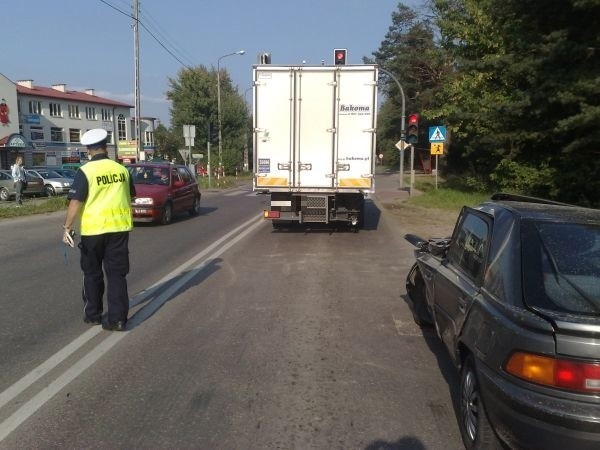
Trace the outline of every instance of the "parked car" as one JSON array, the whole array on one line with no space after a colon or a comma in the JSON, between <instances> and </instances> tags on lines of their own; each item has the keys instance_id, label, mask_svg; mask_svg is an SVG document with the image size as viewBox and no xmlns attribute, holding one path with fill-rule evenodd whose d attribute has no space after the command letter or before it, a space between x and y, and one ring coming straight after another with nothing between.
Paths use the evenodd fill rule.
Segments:
<instances>
[{"instance_id":1,"label":"parked car","mask_svg":"<svg viewBox=\"0 0 600 450\"><path fill-rule=\"evenodd\" d=\"M422 326L432 324L460 371L459 404L459 426L466 449L498 448L498 441L511 448L544 449L599 449L600 442L600 211L510 194L495 194L491 199L474 208L463 207L451 238L425 240L411 234L405 237L416 246L416 262L408 274L406 288L416 322Z\"/></svg>"},{"instance_id":2,"label":"parked car","mask_svg":"<svg viewBox=\"0 0 600 450\"><path fill-rule=\"evenodd\" d=\"M66 178L74 179L76 174L76 170L72 169L64 168L54 168L56 169L51 169L56 172L63 177Z\"/></svg>"},{"instance_id":3,"label":"parked car","mask_svg":"<svg viewBox=\"0 0 600 450\"><path fill-rule=\"evenodd\" d=\"M0 170L0 200L7 201L14 197L16 193L15 190L14 181L10 170ZM40 178L27 173L26 172L27 183L27 187L24 191L24 195L31 196L44 195L45 193L43 180Z\"/></svg>"},{"instance_id":4,"label":"parked car","mask_svg":"<svg viewBox=\"0 0 600 450\"><path fill-rule=\"evenodd\" d=\"M62 194L66 194L70 189L70 188L73 183L73 178L66 178L62 176L53 169L40 168L42 169L27 169L25 173L39 177L43 179L46 196L52 196Z\"/></svg>"},{"instance_id":5,"label":"parked car","mask_svg":"<svg viewBox=\"0 0 600 450\"><path fill-rule=\"evenodd\" d=\"M134 221L147 222L159 222L163 224L168 224L176 214L186 211L196 217L200 212L201 193L196 178L186 166L167 163L153 163L149 162L134 164L127 166L136 188L136 197L132 203Z\"/></svg>"}]
</instances>

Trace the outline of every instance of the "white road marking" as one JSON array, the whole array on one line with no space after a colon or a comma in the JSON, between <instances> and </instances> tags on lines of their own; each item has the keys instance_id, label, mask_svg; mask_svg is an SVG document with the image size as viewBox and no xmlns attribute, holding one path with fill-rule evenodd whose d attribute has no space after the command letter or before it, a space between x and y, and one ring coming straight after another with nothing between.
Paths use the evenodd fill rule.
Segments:
<instances>
[{"instance_id":1,"label":"white road marking","mask_svg":"<svg viewBox=\"0 0 600 450\"><path fill-rule=\"evenodd\" d=\"M157 287L179 275L185 274L166 290L139 310L129 319L128 324L133 327L140 324L160 308L176 292L213 260L222 254L256 229L264 224L261 215L249 220L218 240L191 259L187 261L171 272L149 288L136 295L130 302L131 307L141 303L155 291ZM113 332L92 350L80 359L0 424L0 442L55 395L100 358L130 332ZM36 368L8 388L0 394L0 409L42 377L57 366L103 330L99 325L88 330ZM187 270L192 266L192 270Z\"/></svg>"}]
</instances>

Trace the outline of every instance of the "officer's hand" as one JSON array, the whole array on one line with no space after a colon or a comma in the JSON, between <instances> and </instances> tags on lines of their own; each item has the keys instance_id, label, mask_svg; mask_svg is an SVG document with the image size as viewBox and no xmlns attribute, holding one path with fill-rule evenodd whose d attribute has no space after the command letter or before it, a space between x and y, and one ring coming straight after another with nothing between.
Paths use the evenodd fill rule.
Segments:
<instances>
[{"instance_id":1,"label":"officer's hand","mask_svg":"<svg viewBox=\"0 0 600 450\"><path fill-rule=\"evenodd\" d=\"M64 244L69 246L73 248L74 246L74 242L75 230L65 229L64 231L62 240Z\"/></svg>"}]
</instances>

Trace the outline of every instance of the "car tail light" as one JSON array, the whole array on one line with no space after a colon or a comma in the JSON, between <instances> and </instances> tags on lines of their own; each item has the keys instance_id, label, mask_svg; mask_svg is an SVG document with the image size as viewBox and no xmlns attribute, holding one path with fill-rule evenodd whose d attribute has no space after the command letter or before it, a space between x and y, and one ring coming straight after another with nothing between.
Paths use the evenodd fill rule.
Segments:
<instances>
[{"instance_id":1,"label":"car tail light","mask_svg":"<svg viewBox=\"0 0 600 450\"><path fill-rule=\"evenodd\" d=\"M276 219L280 218L280 211L274 211L264 210L264 218L267 219Z\"/></svg>"},{"instance_id":2,"label":"car tail light","mask_svg":"<svg viewBox=\"0 0 600 450\"><path fill-rule=\"evenodd\" d=\"M509 373L520 378L531 382L553 387L583 392L594 393L600 392L600 363L591 363L572 360L559 359L522 352L516 352L510 357L504 369Z\"/></svg>"}]
</instances>

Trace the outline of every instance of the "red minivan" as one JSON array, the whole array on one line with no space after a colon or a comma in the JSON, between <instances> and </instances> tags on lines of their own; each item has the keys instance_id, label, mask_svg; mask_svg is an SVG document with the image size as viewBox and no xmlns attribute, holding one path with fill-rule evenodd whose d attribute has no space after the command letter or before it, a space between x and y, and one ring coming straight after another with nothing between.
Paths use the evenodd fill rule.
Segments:
<instances>
[{"instance_id":1,"label":"red minivan","mask_svg":"<svg viewBox=\"0 0 600 450\"><path fill-rule=\"evenodd\" d=\"M136 196L132 201L133 220L140 222L158 222L162 224L168 224L176 214L186 211L193 216L199 215L200 207L201 193L196 179L192 172L186 166L166 163L141 162L127 166L136 188Z\"/></svg>"}]
</instances>

